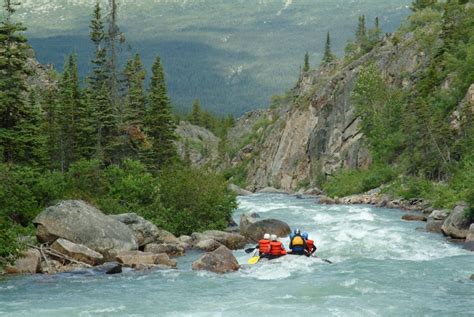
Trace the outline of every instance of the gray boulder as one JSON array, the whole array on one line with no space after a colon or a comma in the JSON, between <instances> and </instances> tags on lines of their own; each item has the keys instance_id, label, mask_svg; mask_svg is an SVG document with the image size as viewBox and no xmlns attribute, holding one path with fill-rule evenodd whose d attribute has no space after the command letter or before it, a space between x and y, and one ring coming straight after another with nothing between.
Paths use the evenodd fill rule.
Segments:
<instances>
[{"instance_id":1,"label":"gray boulder","mask_svg":"<svg viewBox=\"0 0 474 317\"><path fill-rule=\"evenodd\" d=\"M54 206L48 207L35 218L33 222L37 229L36 233L38 241L51 244L59 238L65 239L77 244L81 244L103 255L105 260L109 260L114 259L118 252L123 251L136 250L138 245L131 230L127 226L113 218L106 215L94 207L82 201L72 200L68 201L63 201Z\"/></svg>"},{"instance_id":2,"label":"gray boulder","mask_svg":"<svg viewBox=\"0 0 474 317\"><path fill-rule=\"evenodd\" d=\"M467 207L466 205L457 205L444 222L441 229L444 234L453 238L460 239L464 239L468 236L469 228L471 223L465 216L465 211Z\"/></svg>"},{"instance_id":3,"label":"gray boulder","mask_svg":"<svg viewBox=\"0 0 474 317\"><path fill-rule=\"evenodd\" d=\"M144 252L159 253L165 253L169 255L170 256L183 256L185 253L185 248L182 246L178 244L169 244L165 243L161 244L152 244L145 245Z\"/></svg>"},{"instance_id":4,"label":"gray boulder","mask_svg":"<svg viewBox=\"0 0 474 317\"><path fill-rule=\"evenodd\" d=\"M197 244L201 241L210 239L218 242L223 245L232 250L242 249L246 244L246 238L238 233L231 233L222 231L214 230L209 230L202 233L194 233L190 236L193 238L193 244Z\"/></svg>"},{"instance_id":5,"label":"gray boulder","mask_svg":"<svg viewBox=\"0 0 474 317\"><path fill-rule=\"evenodd\" d=\"M241 267L232 252L232 251L225 247L226 246L222 246L214 251L205 254L195 261L193 262L192 267L193 270L205 270L217 273L225 273L229 272L236 271Z\"/></svg>"},{"instance_id":6,"label":"gray boulder","mask_svg":"<svg viewBox=\"0 0 474 317\"><path fill-rule=\"evenodd\" d=\"M312 188L311 188L304 191L303 194L307 196L316 196L324 194L324 192L320 189L316 187Z\"/></svg>"},{"instance_id":7,"label":"gray boulder","mask_svg":"<svg viewBox=\"0 0 474 317\"><path fill-rule=\"evenodd\" d=\"M116 262L108 262L101 265L97 266L93 268L93 271L97 273L110 274L118 274L122 273L122 266L120 263Z\"/></svg>"},{"instance_id":8,"label":"gray boulder","mask_svg":"<svg viewBox=\"0 0 474 317\"><path fill-rule=\"evenodd\" d=\"M246 237L248 241L254 242L258 242L262 238L265 233L275 234L279 237L285 237L292 232L288 224L282 221L275 219L263 219L257 218L250 214L245 213L241 215L240 224L240 232L242 236Z\"/></svg>"},{"instance_id":9,"label":"gray boulder","mask_svg":"<svg viewBox=\"0 0 474 317\"><path fill-rule=\"evenodd\" d=\"M150 252L134 251L124 251L119 253L116 257L117 261L124 266L143 269L153 267L159 265L175 268L177 264L176 260L170 259L168 255L164 253L159 254L155 254Z\"/></svg>"},{"instance_id":10,"label":"gray boulder","mask_svg":"<svg viewBox=\"0 0 474 317\"><path fill-rule=\"evenodd\" d=\"M333 199L327 196L321 195L323 196L320 196L319 200L319 204L331 205L336 203L337 202Z\"/></svg>"},{"instance_id":11,"label":"gray boulder","mask_svg":"<svg viewBox=\"0 0 474 317\"><path fill-rule=\"evenodd\" d=\"M427 217L421 214L406 214L402 216L402 220L409 221L427 221Z\"/></svg>"},{"instance_id":12,"label":"gray boulder","mask_svg":"<svg viewBox=\"0 0 474 317\"><path fill-rule=\"evenodd\" d=\"M441 233L443 233L441 229L443 225L445 220L448 216L449 214L449 210L433 210L427 219L426 229L428 232Z\"/></svg>"},{"instance_id":13,"label":"gray boulder","mask_svg":"<svg viewBox=\"0 0 474 317\"><path fill-rule=\"evenodd\" d=\"M253 193L238 186L234 184L230 183L229 182L228 189L232 191L239 196L247 196L253 194Z\"/></svg>"},{"instance_id":14,"label":"gray boulder","mask_svg":"<svg viewBox=\"0 0 474 317\"><path fill-rule=\"evenodd\" d=\"M201 250L208 252L214 251L215 250L222 246L222 244L212 239L205 239L199 241L195 244L194 245L195 248Z\"/></svg>"},{"instance_id":15,"label":"gray boulder","mask_svg":"<svg viewBox=\"0 0 474 317\"><path fill-rule=\"evenodd\" d=\"M13 265L9 265L5 267L5 273L10 274L35 274L40 272L41 264L41 255L39 251L35 249L29 249L24 252L21 255L15 262Z\"/></svg>"},{"instance_id":16,"label":"gray boulder","mask_svg":"<svg viewBox=\"0 0 474 317\"><path fill-rule=\"evenodd\" d=\"M142 217L134 213L125 213L127 214L112 215L110 216L126 225L132 231L137 242L139 247L142 247L150 243L154 242L158 239L160 232L158 228L152 223L146 220Z\"/></svg>"},{"instance_id":17,"label":"gray boulder","mask_svg":"<svg viewBox=\"0 0 474 317\"><path fill-rule=\"evenodd\" d=\"M100 253L96 252L85 246L80 244L76 244L72 242L65 239L59 238L51 245L51 248L71 258L84 263L94 266L103 262L103 257Z\"/></svg>"},{"instance_id":18,"label":"gray boulder","mask_svg":"<svg viewBox=\"0 0 474 317\"><path fill-rule=\"evenodd\" d=\"M273 194L271 193L278 194L288 194L288 192L282 189L277 189L273 187L266 187L264 188L259 190L258 193L266 193Z\"/></svg>"},{"instance_id":19,"label":"gray boulder","mask_svg":"<svg viewBox=\"0 0 474 317\"><path fill-rule=\"evenodd\" d=\"M474 223L470 225L469 230L469 231L466 238L466 242L474 242Z\"/></svg>"}]
</instances>

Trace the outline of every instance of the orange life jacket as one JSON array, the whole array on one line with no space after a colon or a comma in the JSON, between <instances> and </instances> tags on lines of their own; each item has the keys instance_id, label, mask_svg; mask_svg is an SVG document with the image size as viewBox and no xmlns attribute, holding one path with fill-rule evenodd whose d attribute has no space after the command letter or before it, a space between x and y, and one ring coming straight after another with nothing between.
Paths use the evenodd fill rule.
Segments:
<instances>
[{"instance_id":1,"label":"orange life jacket","mask_svg":"<svg viewBox=\"0 0 474 317\"><path fill-rule=\"evenodd\" d=\"M282 249L283 251L282 244L280 241L271 241L269 247L269 251L270 255L281 255Z\"/></svg>"},{"instance_id":2,"label":"orange life jacket","mask_svg":"<svg viewBox=\"0 0 474 317\"><path fill-rule=\"evenodd\" d=\"M264 254L268 252L269 245L271 240L263 239L259 241L259 252L262 254Z\"/></svg>"},{"instance_id":3,"label":"orange life jacket","mask_svg":"<svg viewBox=\"0 0 474 317\"><path fill-rule=\"evenodd\" d=\"M287 255L287 252L284 248L283 250L282 248L281 253L282 256Z\"/></svg>"},{"instance_id":4,"label":"orange life jacket","mask_svg":"<svg viewBox=\"0 0 474 317\"><path fill-rule=\"evenodd\" d=\"M307 239L306 241L307 249L308 251L312 251L314 244L314 240Z\"/></svg>"}]
</instances>

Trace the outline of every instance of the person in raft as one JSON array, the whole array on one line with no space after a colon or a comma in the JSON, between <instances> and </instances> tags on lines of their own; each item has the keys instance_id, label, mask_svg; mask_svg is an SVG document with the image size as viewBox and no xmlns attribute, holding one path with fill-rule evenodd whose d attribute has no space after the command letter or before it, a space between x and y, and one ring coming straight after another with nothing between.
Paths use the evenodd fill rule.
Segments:
<instances>
[{"instance_id":1,"label":"person in raft","mask_svg":"<svg viewBox=\"0 0 474 317\"><path fill-rule=\"evenodd\" d=\"M268 248L268 257L269 259L273 259L278 258L287 254L287 253L282 243L283 242L278 241L278 237L274 234L272 234L271 237L271 241Z\"/></svg>"},{"instance_id":2,"label":"person in raft","mask_svg":"<svg viewBox=\"0 0 474 317\"><path fill-rule=\"evenodd\" d=\"M302 236L306 243L305 255L309 257L317 250L317 248L314 243L314 240L309 239L309 236L307 232L303 232Z\"/></svg>"},{"instance_id":3,"label":"person in raft","mask_svg":"<svg viewBox=\"0 0 474 317\"><path fill-rule=\"evenodd\" d=\"M300 229L295 229L291 238L289 247L291 251L291 254L296 255L305 255L305 251L307 246L306 243L305 239L301 236L301 232Z\"/></svg>"},{"instance_id":4,"label":"person in raft","mask_svg":"<svg viewBox=\"0 0 474 317\"><path fill-rule=\"evenodd\" d=\"M271 237L269 233L265 233L263 237L263 239L259 240L259 243L257 247L256 247L259 251L259 256L262 257L268 257L268 251L271 240Z\"/></svg>"}]
</instances>

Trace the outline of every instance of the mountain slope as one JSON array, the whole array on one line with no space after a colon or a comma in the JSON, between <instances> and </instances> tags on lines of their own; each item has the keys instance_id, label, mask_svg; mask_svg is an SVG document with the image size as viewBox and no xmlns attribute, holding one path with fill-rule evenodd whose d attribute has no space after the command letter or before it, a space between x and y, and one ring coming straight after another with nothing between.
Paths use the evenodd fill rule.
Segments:
<instances>
[{"instance_id":1,"label":"mountain slope","mask_svg":"<svg viewBox=\"0 0 474 317\"><path fill-rule=\"evenodd\" d=\"M146 0L140 1L120 0L120 25L133 49L124 48L124 55L130 56L136 50L142 54L145 65L150 66L156 54L160 54L163 58L172 99L180 107L189 107L195 98L201 99L204 107L221 114L231 112L237 114L266 105L272 95L290 88L298 74L305 50L310 52L312 64L319 63L323 49L326 32L331 30L334 49L341 56L347 38L352 37L358 14L366 14L369 26L376 16L380 16L383 29L387 32L393 31L408 13L407 6L412 0L394 0L390 1L364 0L351 1L341 0L290 1L264 0L237 1L231 0L188 0L158 1ZM74 51L78 54L81 73L85 74L88 67L88 56L92 50L88 40L88 23L95 0L26 0L20 13L23 20L29 28L28 35L42 64L52 63L61 68L65 55Z\"/></svg>"}]
</instances>

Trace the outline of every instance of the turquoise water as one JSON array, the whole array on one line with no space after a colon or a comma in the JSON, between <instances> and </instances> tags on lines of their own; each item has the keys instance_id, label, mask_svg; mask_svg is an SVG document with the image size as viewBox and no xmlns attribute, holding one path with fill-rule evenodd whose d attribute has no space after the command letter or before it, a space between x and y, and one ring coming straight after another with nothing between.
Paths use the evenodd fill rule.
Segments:
<instances>
[{"instance_id":1,"label":"turquoise water","mask_svg":"<svg viewBox=\"0 0 474 317\"><path fill-rule=\"evenodd\" d=\"M261 216L278 218L309 232L316 242L320 257L330 259L335 264L327 264L315 258L289 256L270 262L263 262L253 266L245 266L238 272L224 275L190 271L191 263L200 253L192 252L179 259L178 270L158 271L147 273L127 272L115 276L66 274L61 275L20 277L0 280L0 315L15 316L290 316L474 316L474 283L468 279L474 272L474 254L446 242L442 236L415 230L425 224L400 221L402 213L396 210L378 209L367 206L320 206L311 199L302 200L283 195L254 195L240 199L240 207L235 216L237 220L241 212L259 212ZM249 257L242 251L236 251L236 256L243 265Z\"/></svg>"}]
</instances>

